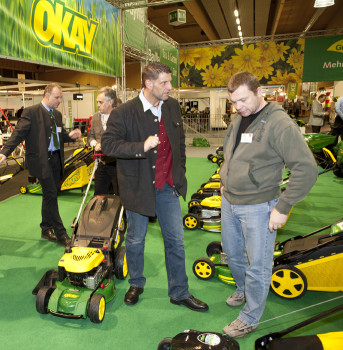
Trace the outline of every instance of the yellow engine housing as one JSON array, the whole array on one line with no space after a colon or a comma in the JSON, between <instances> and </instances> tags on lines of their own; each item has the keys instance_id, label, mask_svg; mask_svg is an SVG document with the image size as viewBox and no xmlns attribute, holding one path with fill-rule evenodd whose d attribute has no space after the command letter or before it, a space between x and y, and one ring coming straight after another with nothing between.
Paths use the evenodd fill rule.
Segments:
<instances>
[{"instance_id":1,"label":"yellow engine housing","mask_svg":"<svg viewBox=\"0 0 343 350\"><path fill-rule=\"evenodd\" d=\"M101 250L96 248L78 247L71 247L71 253L65 253L58 263L58 267L64 267L66 271L73 273L83 273L88 272L95 268L99 266L100 263L104 261L104 256Z\"/></svg>"}]
</instances>

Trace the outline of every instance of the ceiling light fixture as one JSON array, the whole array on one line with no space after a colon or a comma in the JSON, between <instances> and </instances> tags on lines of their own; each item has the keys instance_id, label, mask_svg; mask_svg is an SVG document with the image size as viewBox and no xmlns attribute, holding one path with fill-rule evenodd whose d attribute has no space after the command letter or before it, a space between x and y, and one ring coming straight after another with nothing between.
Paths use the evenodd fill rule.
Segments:
<instances>
[{"instance_id":1,"label":"ceiling light fixture","mask_svg":"<svg viewBox=\"0 0 343 350\"><path fill-rule=\"evenodd\" d=\"M240 22L240 19L238 18L236 18L236 22L239 26Z\"/></svg>"},{"instance_id":2,"label":"ceiling light fixture","mask_svg":"<svg viewBox=\"0 0 343 350\"><path fill-rule=\"evenodd\" d=\"M242 37L242 33L243 32L239 31L239 36Z\"/></svg>"},{"instance_id":3,"label":"ceiling light fixture","mask_svg":"<svg viewBox=\"0 0 343 350\"><path fill-rule=\"evenodd\" d=\"M235 17L238 17L239 15L237 8L235 11L234 9L234 13Z\"/></svg>"},{"instance_id":4,"label":"ceiling light fixture","mask_svg":"<svg viewBox=\"0 0 343 350\"><path fill-rule=\"evenodd\" d=\"M242 30L240 25L238 25L238 30L241 31Z\"/></svg>"},{"instance_id":5,"label":"ceiling light fixture","mask_svg":"<svg viewBox=\"0 0 343 350\"><path fill-rule=\"evenodd\" d=\"M326 7L334 5L334 0L316 0L314 6L314 8L319 8Z\"/></svg>"}]
</instances>

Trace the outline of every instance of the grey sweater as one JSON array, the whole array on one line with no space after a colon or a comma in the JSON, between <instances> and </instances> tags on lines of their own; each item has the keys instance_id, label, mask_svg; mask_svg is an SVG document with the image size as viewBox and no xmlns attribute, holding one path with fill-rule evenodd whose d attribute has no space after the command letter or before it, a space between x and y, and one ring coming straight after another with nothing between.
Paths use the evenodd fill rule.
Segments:
<instances>
[{"instance_id":1,"label":"grey sweater","mask_svg":"<svg viewBox=\"0 0 343 350\"><path fill-rule=\"evenodd\" d=\"M296 124L277 103L271 102L261 112L244 133L253 133L252 143L240 143L233 154L233 148L235 144L237 133L242 117L238 114L234 117L224 140L224 160L220 172L221 180L224 187L224 197L232 204L238 204L242 205L263 203L275 199L281 195L280 200L276 207L281 214L288 214L293 205L304 198L316 182L318 171L314 158ZM285 165L290 169L292 175L285 191L281 194L280 186Z\"/></svg>"}]
</instances>

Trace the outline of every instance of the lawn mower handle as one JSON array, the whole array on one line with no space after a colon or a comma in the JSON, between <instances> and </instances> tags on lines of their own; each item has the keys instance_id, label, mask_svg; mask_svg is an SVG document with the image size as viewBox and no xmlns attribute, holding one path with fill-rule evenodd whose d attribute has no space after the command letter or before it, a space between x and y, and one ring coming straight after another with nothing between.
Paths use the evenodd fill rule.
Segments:
<instances>
[{"instance_id":1,"label":"lawn mower handle","mask_svg":"<svg viewBox=\"0 0 343 350\"><path fill-rule=\"evenodd\" d=\"M293 331L308 325L330 315L343 310L343 304L341 304L331 309L314 316L311 318L299 323L284 330L279 332L271 333L270 334L257 339L255 342L255 350L261 350L268 349L268 344L275 339L281 338L283 336Z\"/></svg>"}]
</instances>

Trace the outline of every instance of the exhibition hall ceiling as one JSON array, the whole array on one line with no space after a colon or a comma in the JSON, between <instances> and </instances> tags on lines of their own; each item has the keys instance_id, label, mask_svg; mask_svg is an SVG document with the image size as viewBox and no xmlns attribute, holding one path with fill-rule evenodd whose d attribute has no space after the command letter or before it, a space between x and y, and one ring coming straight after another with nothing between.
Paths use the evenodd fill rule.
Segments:
<instances>
[{"instance_id":1,"label":"exhibition hall ceiling","mask_svg":"<svg viewBox=\"0 0 343 350\"><path fill-rule=\"evenodd\" d=\"M248 37L276 35L313 31L323 31L331 29L342 28L343 0L335 0L335 5L324 8L314 8L315 0L191 0L185 1L163 0L146 0L145 2L148 7L148 20L178 43L182 44L235 38L239 38L234 9L238 10L243 38ZM169 25L168 13L177 9L186 10L186 23L178 26ZM117 2L124 7L133 6L143 2L137 1L120 0L108 2ZM343 33L340 29L336 34Z\"/></svg>"}]
</instances>

